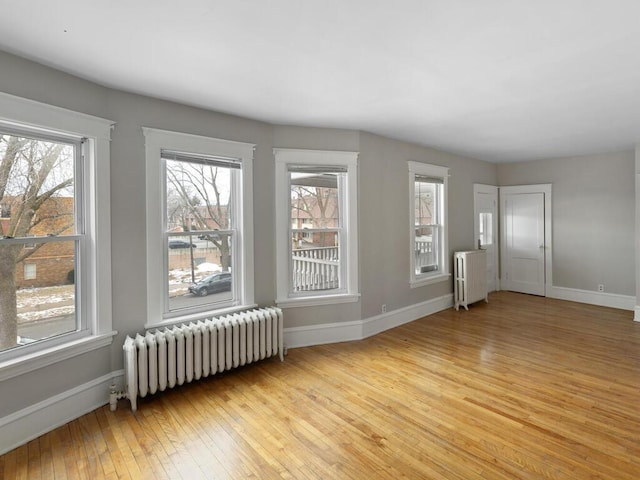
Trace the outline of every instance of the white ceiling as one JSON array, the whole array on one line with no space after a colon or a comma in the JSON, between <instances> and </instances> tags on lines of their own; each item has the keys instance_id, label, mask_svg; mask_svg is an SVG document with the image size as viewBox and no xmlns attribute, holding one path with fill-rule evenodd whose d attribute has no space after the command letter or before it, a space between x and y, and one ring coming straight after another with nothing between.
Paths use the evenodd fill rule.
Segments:
<instances>
[{"instance_id":1,"label":"white ceiling","mask_svg":"<svg viewBox=\"0 0 640 480\"><path fill-rule=\"evenodd\" d=\"M373 0L106 0L0 0L0 49L13 53L107 86L279 124L359 129L495 162L512 161L630 149L640 138L640 0Z\"/></svg>"}]
</instances>

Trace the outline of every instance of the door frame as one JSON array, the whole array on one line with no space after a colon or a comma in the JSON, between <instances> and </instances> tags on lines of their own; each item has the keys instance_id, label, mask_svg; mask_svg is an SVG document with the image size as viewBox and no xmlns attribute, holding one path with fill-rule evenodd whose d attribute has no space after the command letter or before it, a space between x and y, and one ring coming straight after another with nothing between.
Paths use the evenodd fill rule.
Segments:
<instances>
[{"instance_id":1,"label":"door frame","mask_svg":"<svg viewBox=\"0 0 640 480\"><path fill-rule=\"evenodd\" d=\"M506 199L506 195L513 194L538 193L542 193L544 198L544 259L545 263L544 296L546 297L551 295L553 283L552 273L553 275L552 222L552 184L535 184L533 185L523 185L499 187L500 223L500 283L503 284L503 277L505 273L502 268L503 260L507 256L506 247L506 232L504 226L506 223L506 209L504 203Z\"/></svg>"},{"instance_id":2,"label":"door frame","mask_svg":"<svg viewBox=\"0 0 640 480\"><path fill-rule=\"evenodd\" d=\"M501 223L499 204L499 187L485 184L474 183L473 187L474 199L474 250L478 245L479 224L478 215L477 194L480 193L494 195L496 199L495 212L496 213L493 225L494 252L495 258L494 278L495 290L497 291L501 290L500 285L501 278L500 275L501 253L501 238L499 234L499 226Z\"/></svg>"}]
</instances>

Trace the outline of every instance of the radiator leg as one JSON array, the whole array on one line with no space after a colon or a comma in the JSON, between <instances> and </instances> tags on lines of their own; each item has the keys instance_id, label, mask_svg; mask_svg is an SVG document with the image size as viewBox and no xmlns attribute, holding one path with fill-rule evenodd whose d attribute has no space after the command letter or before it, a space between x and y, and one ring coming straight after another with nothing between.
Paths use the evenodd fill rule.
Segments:
<instances>
[{"instance_id":1,"label":"radiator leg","mask_svg":"<svg viewBox=\"0 0 640 480\"><path fill-rule=\"evenodd\" d=\"M109 397L110 411L115 412L117 408L117 401L123 398L127 398L127 394L122 391L118 391L116 385L112 384L110 387L110 393Z\"/></svg>"}]
</instances>

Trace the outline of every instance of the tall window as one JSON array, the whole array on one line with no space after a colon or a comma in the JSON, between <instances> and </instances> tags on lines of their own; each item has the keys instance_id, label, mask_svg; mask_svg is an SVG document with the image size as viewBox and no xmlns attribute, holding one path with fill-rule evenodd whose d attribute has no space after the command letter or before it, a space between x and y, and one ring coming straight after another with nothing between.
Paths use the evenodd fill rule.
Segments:
<instances>
[{"instance_id":1,"label":"tall window","mask_svg":"<svg viewBox=\"0 0 640 480\"><path fill-rule=\"evenodd\" d=\"M238 303L232 272L234 264L235 243L238 238L234 210L236 203L233 199L238 187L241 165L236 159L202 156L162 150L161 156L164 161L166 183L165 188L165 220L168 312L176 312L193 307L206 306L210 308L232 306Z\"/></svg>"},{"instance_id":2,"label":"tall window","mask_svg":"<svg viewBox=\"0 0 640 480\"><path fill-rule=\"evenodd\" d=\"M357 264L356 179L357 153L339 152L275 149L277 175L276 186L278 198L277 202L278 295L279 303L324 303L324 299L338 297L348 301L357 299Z\"/></svg>"},{"instance_id":3,"label":"tall window","mask_svg":"<svg viewBox=\"0 0 640 480\"><path fill-rule=\"evenodd\" d=\"M148 232L147 251L155 260L148 262L147 326L153 326L241 308L253 305L253 284L252 197L252 167L253 145L185 134L144 128L147 144L147 196L149 205L158 205L159 199L161 207L148 212L147 226ZM158 188L155 179L159 179L163 188Z\"/></svg>"},{"instance_id":4,"label":"tall window","mask_svg":"<svg viewBox=\"0 0 640 480\"><path fill-rule=\"evenodd\" d=\"M0 351L82 329L80 316L76 315L76 288L73 273L76 269L77 257L81 253L84 228L79 200L80 192L76 185L76 177L81 178L81 139L35 135L25 132L13 132L0 130L0 171L8 173L0 176L0 197L9 215L0 221L0 335Z\"/></svg>"},{"instance_id":5,"label":"tall window","mask_svg":"<svg viewBox=\"0 0 640 480\"><path fill-rule=\"evenodd\" d=\"M412 221L411 234L411 286L418 286L445 278L448 274L447 226L446 219L446 192L448 177L448 168L413 162L409 162L410 198L410 208Z\"/></svg>"},{"instance_id":6,"label":"tall window","mask_svg":"<svg viewBox=\"0 0 640 480\"><path fill-rule=\"evenodd\" d=\"M109 238L109 142L111 122L7 95L0 93L0 111L13 113L18 118L0 121L0 377L5 378L111 343L110 245ZM103 285L101 291L94 291L97 284ZM98 257L98 245L103 249Z\"/></svg>"}]
</instances>

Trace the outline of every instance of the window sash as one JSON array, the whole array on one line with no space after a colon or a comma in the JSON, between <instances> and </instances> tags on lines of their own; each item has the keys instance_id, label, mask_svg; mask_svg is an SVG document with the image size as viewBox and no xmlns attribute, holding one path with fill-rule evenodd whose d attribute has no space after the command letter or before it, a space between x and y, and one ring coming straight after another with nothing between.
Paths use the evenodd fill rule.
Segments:
<instances>
[{"instance_id":1,"label":"window sash","mask_svg":"<svg viewBox=\"0 0 640 480\"><path fill-rule=\"evenodd\" d=\"M336 174L336 176L328 180L329 184L320 177L315 186L337 189L337 219L338 225L334 227L293 228L289 222L288 237L289 241L288 270L289 274L288 283L288 296L292 298L347 293L346 284L347 266L343 255L344 247L348 241L348 233L344 225L343 219L346 206L345 193L348 171L347 166L301 165L291 165L286 166L289 185L288 201L288 213L293 211L291 195L292 187L296 185L306 185L306 183L298 182L292 177L291 173L303 173L311 175ZM313 249L294 249L294 234L304 235L309 233L326 234L334 233L337 238L337 246L325 247L317 247ZM310 269L315 280L306 285L300 284L295 273L301 262L306 264L305 269ZM296 256L293 252L301 250L314 250L313 255L321 257L328 255L333 259L321 258L307 258L303 260L300 256ZM335 177L335 185L332 183Z\"/></svg>"},{"instance_id":2,"label":"window sash","mask_svg":"<svg viewBox=\"0 0 640 480\"><path fill-rule=\"evenodd\" d=\"M447 244L446 190L448 181L448 168L416 162L408 162L410 187L411 229L410 237L411 245L411 267L410 279L412 286L420 286L425 282L430 283L430 278L436 279L443 278L448 275ZM433 194L429 215L419 211L419 202L425 201L419 197L419 191L424 184L430 184ZM430 238L418 239L420 229L430 229Z\"/></svg>"},{"instance_id":3,"label":"window sash","mask_svg":"<svg viewBox=\"0 0 640 480\"><path fill-rule=\"evenodd\" d=\"M207 232L214 232L219 235L228 237L228 247L230 251L230 263L232 267L241 264L241 250L237 222L238 214L234 211L240 203L242 164L239 160L212 155L202 155L161 149L162 173L164 179L163 200L163 242L164 258L163 265L164 273L163 318L168 319L236 306L241 303L240 286L243 280L240 269L233 269L231 293L231 298L219 300L216 296L203 299L195 299L189 304L172 306L171 296L170 273L170 258L172 250L169 246L169 240L173 237L188 237L191 244L198 236ZM227 215L228 228L222 229L190 230L179 232L171 232L168 227L167 200L168 183L167 170L167 160L171 160L213 167L230 169L230 191ZM196 267L193 248L188 248L192 283L196 280L194 276Z\"/></svg>"},{"instance_id":4,"label":"window sash","mask_svg":"<svg viewBox=\"0 0 640 480\"><path fill-rule=\"evenodd\" d=\"M42 334L41 338L34 338L32 343L22 344L0 351L0 360L11 359L34 353L43 349L55 347L91 333L89 327L87 300L88 291L83 284L84 275L82 270L89 262L85 238L85 208L86 200L84 192L85 183L89 180L87 169L84 168L84 160L91 152L85 152L89 145L85 138L45 129L34 129L28 126L17 126L0 123L0 134L29 139L37 142L62 144L73 148L73 204L73 218L70 223L73 233L61 234L55 233L37 236L28 232L24 237L0 237L0 246L20 245L28 251L45 245L62 242L73 242L73 267L74 273L73 300L73 329ZM36 280L41 271L37 266L38 257L29 256L20 262L24 281ZM28 264L33 264L36 271L36 278L26 278Z\"/></svg>"}]
</instances>

